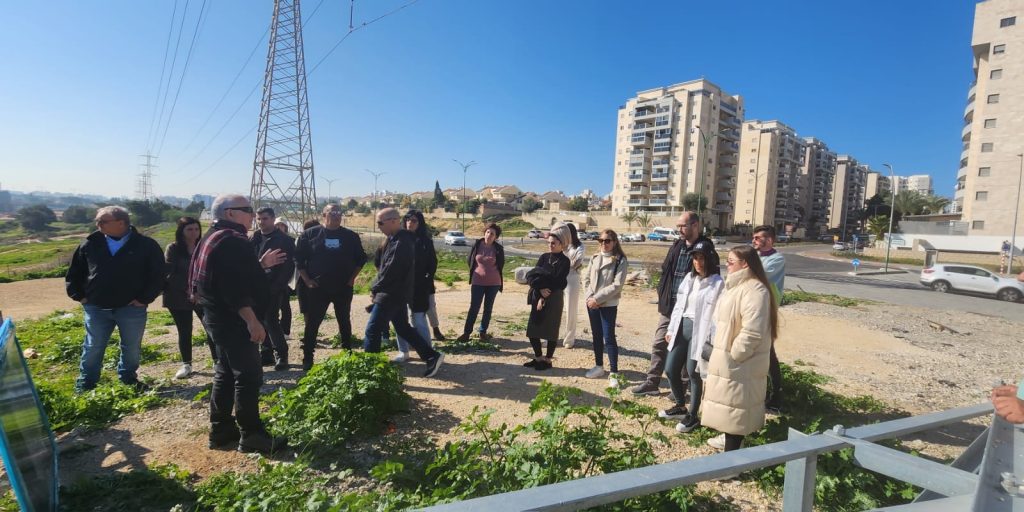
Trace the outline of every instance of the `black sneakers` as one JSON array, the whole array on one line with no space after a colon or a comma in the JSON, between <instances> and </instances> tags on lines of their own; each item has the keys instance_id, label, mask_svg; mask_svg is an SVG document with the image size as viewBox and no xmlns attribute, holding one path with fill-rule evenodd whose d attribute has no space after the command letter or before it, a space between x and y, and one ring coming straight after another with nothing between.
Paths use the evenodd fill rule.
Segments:
<instances>
[{"instance_id":1,"label":"black sneakers","mask_svg":"<svg viewBox=\"0 0 1024 512\"><path fill-rule=\"evenodd\" d=\"M700 426L700 422L698 417L687 414L682 421L677 424L675 428L680 433L688 433Z\"/></svg>"},{"instance_id":2,"label":"black sneakers","mask_svg":"<svg viewBox=\"0 0 1024 512\"><path fill-rule=\"evenodd\" d=\"M266 455L274 454L289 447L288 446L286 437L276 436L272 436L265 433L248 436L238 442L238 452L251 453L257 452Z\"/></svg>"},{"instance_id":3,"label":"black sneakers","mask_svg":"<svg viewBox=\"0 0 1024 512\"><path fill-rule=\"evenodd\" d=\"M668 409L659 411L658 416L664 419L673 419L682 420L685 418L689 417L688 411L686 407L681 405L676 405Z\"/></svg>"},{"instance_id":4,"label":"black sneakers","mask_svg":"<svg viewBox=\"0 0 1024 512\"><path fill-rule=\"evenodd\" d=\"M427 360L427 368L424 374L425 377L432 377L436 375L440 368L443 362L444 357L444 353L439 353L433 358Z\"/></svg>"},{"instance_id":5,"label":"black sneakers","mask_svg":"<svg viewBox=\"0 0 1024 512\"><path fill-rule=\"evenodd\" d=\"M313 352L307 352L303 354L302 371L310 371L314 363L313 362Z\"/></svg>"},{"instance_id":6,"label":"black sneakers","mask_svg":"<svg viewBox=\"0 0 1024 512\"><path fill-rule=\"evenodd\" d=\"M446 339L439 327L433 327L433 332L434 340L437 341L445 341Z\"/></svg>"},{"instance_id":7,"label":"black sneakers","mask_svg":"<svg viewBox=\"0 0 1024 512\"><path fill-rule=\"evenodd\" d=\"M656 396L660 394L660 390L658 386L648 381L646 381L632 388L631 389L632 394L639 396Z\"/></svg>"},{"instance_id":8,"label":"black sneakers","mask_svg":"<svg viewBox=\"0 0 1024 512\"><path fill-rule=\"evenodd\" d=\"M237 429L232 432L221 435L217 435L211 434L208 439L208 448L215 450L233 450L237 448L240 437L240 433Z\"/></svg>"}]
</instances>

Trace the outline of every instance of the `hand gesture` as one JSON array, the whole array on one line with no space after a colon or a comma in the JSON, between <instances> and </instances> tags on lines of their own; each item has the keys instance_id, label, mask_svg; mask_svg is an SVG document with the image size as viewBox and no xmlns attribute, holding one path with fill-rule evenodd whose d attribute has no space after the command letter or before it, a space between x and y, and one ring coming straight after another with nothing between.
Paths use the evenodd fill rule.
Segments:
<instances>
[{"instance_id":1,"label":"hand gesture","mask_svg":"<svg viewBox=\"0 0 1024 512\"><path fill-rule=\"evenodd\" d=\"M280 249L273 249L264 253L259 260L262 268L268 269L283 263L287 258L287 254Z\"/></svg>"},{"instance_id":2,"label":"hand gesture","mask_svg":"<svg viewBox=\"0 0 1024 512\"><path fill-rule=\"evenodd\" d=\"M250 336L250 341L257 344L262 344L262 343L266 337L266 332L262 324L258 322L247 322L247 326Z\"/></svg>"},{"instance_id":3,"label":"hand gesture","mask_svg":"<svg viewBox=\"0 0 1024 512\"><path fill-rule=\"evenodd\" d=\"M1008 422L1017 424L1024 423L1024 401L1017 398L1018 386L1009 385L1005 385L994 388L991 395L991 399L997 414L1007 420Z\"/></svg>"},{"instance_id":4,"label":"hand gesture","mask_svg":"<svg viewBox=\"0 0 1024 512\"><path fill-rule=\"evenodd\" d=\"M550 289L544 288L546 289L541 289L540 292L541 296L545 299L549 297L550 297L551 293L552 293Z\"/></svg>"},{"instance_id":5,"label":"hand gesture","mask_svg":"<svg viewBox=\"0 0 1024 512\"><path fill-rule=\"evenodd\" d=\"M591 297L586 300L586 305L588 309L599 309L600 306L597 302L593 297Z\"/></svg>"}]
</instances>

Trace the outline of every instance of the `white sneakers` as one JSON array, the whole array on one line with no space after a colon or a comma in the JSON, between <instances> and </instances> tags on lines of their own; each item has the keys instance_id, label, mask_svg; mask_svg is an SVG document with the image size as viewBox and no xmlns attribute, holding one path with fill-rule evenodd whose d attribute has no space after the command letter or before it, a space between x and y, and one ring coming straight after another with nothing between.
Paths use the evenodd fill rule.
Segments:
<instances>
[{"instance_id":1,"label":"white sneakers","mask_svg":"<svg viewBox=\"0 0 1024 512\"><path fill-rule=\"evenodd\" d=\"M174 376L175 379L185 379L189 377L193 373L191 363L183 363L181 368L178 370Z\"/></svg>"},{"instance_id":2,"label":"white sneakers","mask_svg":"<svg viewBox=\"0 0 1024 512\"><path fill-rule=\"evenodd\" d=\"M575 340L571 339L565 339L564 341L563 339L563 344L564 348L569 349L573 349L575 344Z\"/></svg>"},{"instance_id":3,"label":"white sneakers","mask_svg":"<svg viewBox=\"0 0 1024 512\"><path fill-rule=\"evenodd\" d=\"M707 440L707 445L713 448L720 450L725 450L725 434L723 433Z\"/></svg>"},{"instance_id":4,"label":"white sneakers","mask_svg":"<svg viewBox=\"0 0 1024 512\"><path fill-rule=\"evenodd\" d=\"M617 377L619 373L608 373L608 383L607 387L610 388L619 389L619 381Z\"/></svg>"},{"instance_id":5,"label":"white sneakers","mask_svg":"<svg viewBox=\"0 0 1024 512\"><path fill-rule=\"evenodd\" d=\"M600 366L595 366L586 372L585 377L591 379L595 379L603 377L605 374L605 370Z\"/></svg>"},{"instance_id":6,"label":"white sneakers","mask_svg":"<svg viewBox=\"0 0 1024 512\"><path fill-rule=\"evenodd\" d=\"M409 356L408 352L399 352L397 356L394 357L390 360L394 363L404 363L409 360Z\"/></svg>"}]
</instances>

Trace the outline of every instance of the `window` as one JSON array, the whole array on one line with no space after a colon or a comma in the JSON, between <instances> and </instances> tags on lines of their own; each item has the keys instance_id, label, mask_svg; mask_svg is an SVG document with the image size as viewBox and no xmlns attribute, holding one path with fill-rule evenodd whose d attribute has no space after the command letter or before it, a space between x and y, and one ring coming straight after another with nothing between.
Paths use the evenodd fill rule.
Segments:
<instances>
[{"instance_id":1,"label":"window","mask_svg":"<svg viewBox=\"0 0 1024 512\"><path fill-rule=\"evenodd\" d=\"M987 103L990 104L994 104L999 103L999 94L992 94L987 96Z\"/></svg>"},{"instance_id":2,"label":"window","mask_svg":"<svg viewBox=\"0 0 1024 512\"><path fill-rule=\"evenodd\" d=\"M1003 28L1016 25L1015 24L1015 17L1007 17L1009 18L1004 18L1000 20L1000 28Z\"/></svg>"},{"instance_id":3,"label":"window","mask_svg":"<svg viewBox=\"0 0 1024 512\"><path fill-rule=\"evenodd\" d=\"M984 221L973 221L972 224L972 229L977 230L983 230L984 228Z\"/></svg>"},{"instance_id":4,"label":"window","mask_svg":"<svg viewBox=\"0 0 1024 512\"><path fill-rule=\"evenodd\" d=\"M986 201L988 196L987 195L987 191L977 191L975 196L975 200L982 201Z\"/></svg>"},{"instance_id":5,"label":"window","mask_svg":"<svg viewBox=\"0 0 1024 512\"><path fill-rule=\"evenodd\" d=\"M991 168L989 167L980 167L978 170L978 176L981 177L989 177L991 173Z\"/></svg>"},{"instance_id":6,"label":"window","mask_svg":"<svg viewBox=\"0 0 1024 512\"><path fill-rule=\"evenodd\" d=\"M1005 44L997 44L999 45L994 45L992 49L992 54L1003 54L1005 51Z\"/></svg>"},{"instance_id":7,"label":"window","mask_svg":"<svg viewBox=\"0 0 1024 512\"><path fill-rule=\"evenodd\" d=\"M996 126L996 121L995 117L990 119L985 119L984 122L984 128L995 128Z\"/></svg>"},{"instance_id":8,"label":"window","mask_svg":"<svg viewBox=\"0 0 1024 512\"><path fill-rule=\"evenodd\" d=\"M994 69L990 71L990 79L1000 79L1002 75L1002 69Z\"/></svg>"},{"instance_id":9,"label":"window","mask_svg":"<svg viewBox=\"0 0 1024 512\"><path fill-rule=\"evenodd\" d=\"M981 148L981 152L992 152L994 147L994 143L982 143Z\"/></svg>"}]
</instances>

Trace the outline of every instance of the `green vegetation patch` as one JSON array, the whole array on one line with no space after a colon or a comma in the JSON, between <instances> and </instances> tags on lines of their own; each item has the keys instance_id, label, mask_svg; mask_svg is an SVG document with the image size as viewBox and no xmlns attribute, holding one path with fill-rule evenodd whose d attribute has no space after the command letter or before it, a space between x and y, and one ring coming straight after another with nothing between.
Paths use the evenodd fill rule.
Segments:
<instances>
[{"instance_id":1,"label":"green vegetation patch","mask_svg":"<svg viewBox=\"0 0 1024 512\"><path fill-rule=\"evenodd\" d=\"M81 480L68 487L61 487L60 496L61 510L89 512L98 510L124 512L170 511L175 505L181 505L183 510L194 510L197 494L191 489L192 475L173 464L159 464L150 466L146 469L115 473Z\"/></svg>"},{"instance_id":2,"label":"green vegetation patch","mask_svg":"<svg viewBox=\"0 0 1024 512\"><path fill-rule=\"evenodd\" d=\"M790 305L801 302L811 302L827 304L842 307L851 307L860 305L873 303L873 301L847 297L831 294L825 294L808 292L800 290L785 290L783 294L782 306Z\"/></svg>"}]
</instances>

